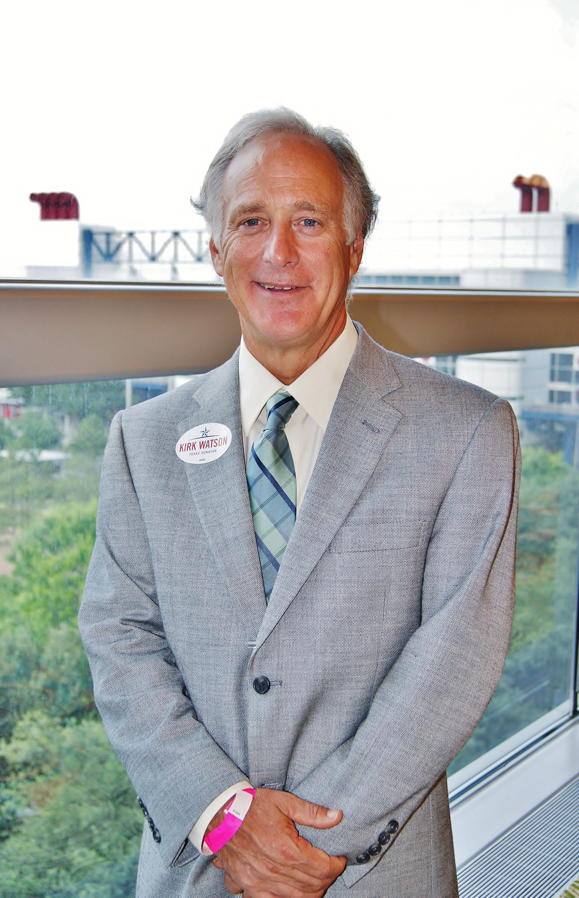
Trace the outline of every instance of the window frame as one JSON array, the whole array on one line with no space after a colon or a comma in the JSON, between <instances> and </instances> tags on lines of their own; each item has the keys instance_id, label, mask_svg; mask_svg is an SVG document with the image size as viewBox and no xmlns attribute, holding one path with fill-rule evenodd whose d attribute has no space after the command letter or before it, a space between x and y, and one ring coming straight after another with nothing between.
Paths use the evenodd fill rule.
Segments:
<instances>
[{"instance_id":1,"label":"window frame","mask_svg":"<svg viewBox=\"0 0 579 898\"><path fill-rule=\"evenodd\" d=\"M224 361L238 345L240 333L237 317L222 285L35 281L1 279L0 284L0 384L63 382L188 372L212 368ZM579 346L579 292L542 292L376 287L353 287L351 313L377 341L394 351L413 357Z\"/></svg>"},{"instance_id":2,"label":"window frame","mask_svg":"<svg viewBox=\"0 0 579 898\"><path fill-rule=\"evenodd\" d=\"M0 386L94 380L185 373L212 368L226 359L238 345L240 333L237 316L223 285L34 281L2 279L0 283ZM579 292L523 291L369 287L353 287L350 309L353 318L361 322L375 339L393 351L420 358L513 350L560 348L579 345ZM522 745L497 754L498 747L490 751L487 765L477 763L477 773L467 781L457 773L451 798L461 800L508 766L520 762L559 729L579 721L577 714L578 665L576 649L568 713L555 723L537 721L533 736ZM579 635L579 594L575 616L576 646Z\"/></svg>"}]
</instances>

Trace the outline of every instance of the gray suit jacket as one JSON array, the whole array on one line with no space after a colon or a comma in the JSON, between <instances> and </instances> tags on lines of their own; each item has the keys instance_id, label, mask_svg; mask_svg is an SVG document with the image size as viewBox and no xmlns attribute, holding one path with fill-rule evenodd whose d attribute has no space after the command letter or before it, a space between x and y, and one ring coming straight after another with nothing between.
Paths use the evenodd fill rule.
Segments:
<instances>
[{"instance_id":1,"label":"gray suit jacket","mask_svg":"<svg viewBox=\"0 0 579 898\"><path fill-rule=\"evenodd\" d=\"M476 725L499 679L508 643L512 610L518 439L510 406L488 393L382 349L363 332L341 389L268 606L265 602L245 479L236 356L215 371L198 376L178 390L120 413L114 420L104 463L96 543L79 620L93 672L96 700L111 739L139 795L146 816L137 889L139 898L225 897L222 875L186 839L194 820L220 791L245 776L255 785L283 789L344 812L344 821L332 830L303 830L308 839L331 854L348 855L348 867L327 894L355 898L453 898L456 887L444 770ZM232 444L218 460L202 465L186 464L175 455L176 440L191 427L209 422L225 423L232 430ZM266 694L257 693L252 682L263 675L272 683Z\"/></svg>"}]
</instances>

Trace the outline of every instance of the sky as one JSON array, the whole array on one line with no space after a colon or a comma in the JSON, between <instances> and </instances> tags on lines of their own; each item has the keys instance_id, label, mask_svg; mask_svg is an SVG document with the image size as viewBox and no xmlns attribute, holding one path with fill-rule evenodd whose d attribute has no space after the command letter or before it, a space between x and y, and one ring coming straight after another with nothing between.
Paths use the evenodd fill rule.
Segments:
<instances>
[{"instance_id":1,"label":"sky","mask_svg":"<svg viewBox=\"0 0 579 898\"><path fill-rule=\"evenodd\" d=\"M579 213L579 0L355 0L309 0L202 3L195 0L69 2L20 0L4 8L0 107L4 126L0 231L0 276L15 261L29 256L38 229L39 207L28 200L30 192L70 191L78 197L83 223L121 228L186 228L199 226L188 199L197 193L207 165L231 124L251 109L284 105L294 108L316 123L338 126L348 134L363 159L375 190L382 196L381 219L511 213L518 208L518 194L511 185L514 175L544 174L552 184L554 210Z\"/></svg>"}]
</instances>

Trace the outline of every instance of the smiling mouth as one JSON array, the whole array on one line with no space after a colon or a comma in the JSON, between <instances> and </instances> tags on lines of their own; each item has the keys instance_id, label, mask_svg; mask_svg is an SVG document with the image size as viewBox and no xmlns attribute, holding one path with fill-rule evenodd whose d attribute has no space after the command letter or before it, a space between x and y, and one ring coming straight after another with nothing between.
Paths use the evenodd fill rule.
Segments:
<instances>
[{"instance_id":1,"label":"smiling mouth","mask_svg":"<svg viewBox=\"0 0 579 898\"><path fill-rule=\"evenodd\" d=\"M258 286L270 292L290 292L302 289L302 285L292 285L272 284L261 282L256 282Z\"/></svg>"}]
</instances>

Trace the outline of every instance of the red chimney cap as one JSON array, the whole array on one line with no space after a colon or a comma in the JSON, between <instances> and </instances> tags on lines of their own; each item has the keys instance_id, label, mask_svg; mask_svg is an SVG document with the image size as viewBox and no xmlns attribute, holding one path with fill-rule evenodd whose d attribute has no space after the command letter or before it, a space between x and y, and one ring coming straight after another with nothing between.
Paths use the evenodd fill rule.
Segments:
<instances>
[{"instance_id":1,"label":"red chimney cap","mask_svg":"<svg viewBox=\"0 0 579 898\"><path fill-rule=\"evenodd\" d=\"M55 220L59 219L70 220L79 220L79 206L77 198L72 193L64 192L53 192L51 193L31 193L29 199L34 202L38 202L40 206L40 216L41 220Z\"/></svg>"}]
</instances>

